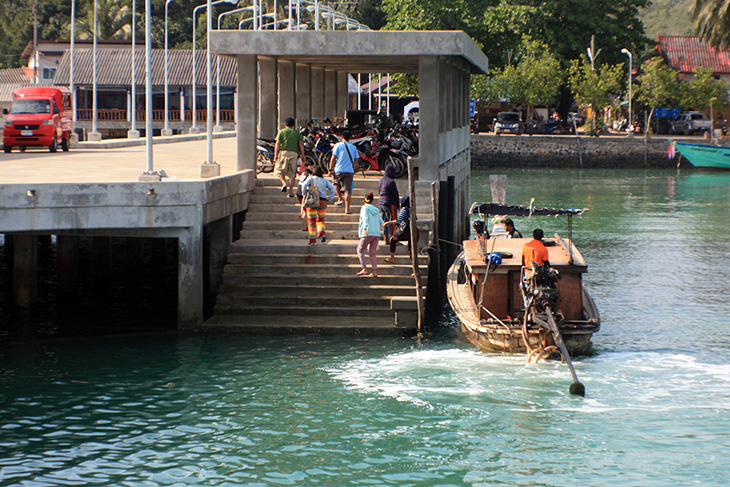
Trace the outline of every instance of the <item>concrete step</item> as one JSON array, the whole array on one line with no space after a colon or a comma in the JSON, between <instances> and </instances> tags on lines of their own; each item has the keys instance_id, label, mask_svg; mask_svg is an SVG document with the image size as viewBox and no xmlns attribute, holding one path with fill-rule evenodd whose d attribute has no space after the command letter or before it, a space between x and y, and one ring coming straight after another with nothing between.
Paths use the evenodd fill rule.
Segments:
<instances>
[{"instance_id":1,"label":"concrete step","mask_svg":"<svg viewBox=\"0 0 730 487\"><path fill-rule=\"evenodd\" d=\"M375 282L379 284L361 284L357 282L351 282L344 284L324 283L307 287L301 286L293 286L288 283L265 286L251 282L247 278L231 280L223 283L219 291L219 295L254 296L280 296L284 299L290 296L335 296L339 297L350 296L366 298L389 298L395 296L416 296L415 285L395 285L381 284L381 278L357 278L367 282Z\"/></svg>"},{"instance_id":2,"label":"concrete step","mask_svg":"<svg viewBox=\"0 0 730 487\"><path fill-rule=\"evenodd\" d=\"M248 214L263 212L265 213L272 212L281 212L285 213L292 212L298 214L301 207L298 200L290 198L282 200L275 198L268 198L264 201L252 198L249 205ZM352 200L350 216L357 220L362 206L362 199ZM332 203L327 206L327 215L334 214L345 214L344 206L337 206Z\"/></svg>"},{"instance_id":3,"label":"concrete step","mask_svg":"<svg viewBox=\"0 0 730 487\"><path fill-rule=\"evenodd\" d=\"M294 209L286 208L268 208L264 211L254 211L246 215L246 222L272 221L277 222L301 222L299 208L297 205ZM343 212L332 211L328 208L325 219L326 222L350 222L358 225L359 216L353 213L348 215Z\"/></svg>"},{"instance_id":4,"label":"concrete step","mask_svg":"<svg viewBox=\"0 0 730 487\"><path fill-rule=\"evenodd\" d=\"M229 254L266 254L270 253L281 254L295 254L303 256L355 254L360 239L334 239L328 235L326 244L318 243L314 246L309 246L306 233L299 230L296 238L283 238L275 240L250 238L238 240L232 243ZM378 255L389 256L389 246L381 241L378 247ZM407 256L407 245L397 246L396 257ZM426 255L420 255L419 260L427 262L428 258Z\"/></svg>"},{"instance_id":5,"label":"concrete step","mask_svg":"<svg viewBox=\"0 0 730 487\"><path fill-rule=\"evenodd\" d=\"M329 276L333 275L340 276L354 276L361 268L357 258L353 256L331 264L321 264L317 263L307 264L284 264L279 260L272 260L272 263L246 264L227 264L224 269L224 276L260 276L264 275L273 276L287 276L298 275L304 277L317 278L324 273ZM378 261L378 273L380 277L391 276L411 276L413 268L409 265L393 265ZM422 278L427 278L427 267L421 269Z\"/></svg>"},{"instance_id":6,"label":"concrete step","mask_svg":"<svg viewBox=\"0 0 730 487\"><path fill-rule=\"evenodd\" d=\"M326 307L350 307L362 309L390 306L390 296L364 296L312 295L289 295L284 297L276 296L256 296L240 295L232 292L217 296L216 307L220 306L226 308L245 308L258 306L271 307L281 306L294 307L300 309Z\"/></svg>"},{"instance_id":7,"label":"concrete step","mask_svg":"<svg viewBox=\"0 0 730 487\"><path fill-rule=\"evenodd\" d=\"M301 226L301 220L297 218L296 221L289 222L285 221L254 221L246 220L243 224L241 234L251 231L262 231L267 230L271 231L284 229L291 230L297 230L302 231ZM331 220L325 217L325 225L326 231L340 231L355 232L358 227L358 222L354 221L341 221Z\"/></svg>"},{"instance_id":8,"label":"concrete step","mask_svg":"<svg viewBox=\"0 0 730 487\"><path fill-rule=\"evenodd\" d=\"M198 327L199 331L242 332L268 334L276 333L285 334L290 333L300 335L304 332L323 334L345 334L349 335L364 334L369 334L381 336L386 334L399 335L412 330L394 326L395 321L393 316L385 317L373 317L367 316L349 317L346 321L337 316L311 318L307 316L283 316L279 317L248 314L246 315L215 315Z\"/></svg>"},{"instance_id":9,"label":"concrete step","mask_svg":"<svg viewBox=\"0 0 730 487\"><path fill-rule=\"evenodd\" d=\"M268 263L280 265L309 265L314 266L338 264L350 262L357 262L357 257L353 248L352 253L348 255L330 254L322 254L308 255L280 253L256 254L257 253L240 252L230 253L228 257L228 265L264 265ZM394 264L389 264L382 261L387 255L387 253L379 253L379 266L395 268L396 267L405 267L411 270L411 259L406 255L396 255ZM421 263L422 273L427 267L427 260L424 255Z\"/></svg>"},{"instance_id":10,"label":"concrete step","mask_svg":"<svg viewBox=\"0 0 730 487\"><path fill-rule=\"evenodd\" d=\"M276 239L302 240L303 242L308 243L308 234L300 229L294 228L281 228L277 230L268 230L246 229L239 234L242 239L254 239L256 240L267 239L271 240ZM345 229L341 230L337 229L327 228L326 231L327 240L352 240L357 239L357 230L353 229L349 230ZM320 244L324 246L328 244Z\"/></svg>"},{"instance_id":11,"label":"concrete step","mask_svg":"<svg viewBox=\"0 0 730 487\"><path fill-rule=\"evenodd\" d=\"M393 318L393 311L391 310L389 301L383 300L382 305L378 306L363 308L351 306L346 306L336 307L332 306L312 307L274 306L267 306L253 305L236 307L216 304L214 313L218 315L252 314L262 316L291 316L326 317L339 317L348 319L361 316L376 317Z\"/></svg>"},{"instance_id":12,"label":"concrete step","mask_svg":"<svg viewBox=\"0 0 730 487\"><path fill-rule=\"evenodd\" d=\"M324 286L353 286L364 287L369 286L376 281L379 286L414 286L414 279L408 275L380 275L376 278L356 276L354 272L350 275L339 275L334 273L313 275L277 275L273 274L245 275L230 274L225 271L222 278L222 284L227 287L232 286L236 287L245 286L287 286L301 289L287 294L298 294L309 289L316 290ZM424 287L427 282L426 276L422 276ZM358 282L367 279L367 283Z\"/></svg>"}]
</instances>

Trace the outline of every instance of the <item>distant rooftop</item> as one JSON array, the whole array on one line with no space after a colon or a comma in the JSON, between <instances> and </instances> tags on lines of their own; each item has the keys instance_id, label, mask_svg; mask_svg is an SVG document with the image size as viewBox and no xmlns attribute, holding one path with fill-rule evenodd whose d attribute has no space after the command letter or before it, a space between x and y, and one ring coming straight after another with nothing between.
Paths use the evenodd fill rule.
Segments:
<instances>
[{"instance_id":1,"label":"distant rooftop","mask_svg":"<svg viewBox=\"0 0 730 487\"><path fill-rule=\"evenodd\" d=\"M730 74L730 50L718 50L703 42L696 36L657 36L657 50L666 56L669 66L683 73L692 73L698 66L712 69L715 74Z\"/></svg>"}]
</instances>

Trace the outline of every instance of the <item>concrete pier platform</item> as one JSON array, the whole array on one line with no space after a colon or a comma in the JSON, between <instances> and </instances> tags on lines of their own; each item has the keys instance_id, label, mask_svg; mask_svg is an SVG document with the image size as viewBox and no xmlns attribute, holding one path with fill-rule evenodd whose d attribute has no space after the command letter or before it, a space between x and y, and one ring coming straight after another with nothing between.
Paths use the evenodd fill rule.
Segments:
<instances>
[{"instance_id":1,"label":"concrete pier platform","mask_svg":"<svg viewBox=\"0 0 730 487\"><path fill-rule=\"evenodd\" d=\"M178 328L197 326L203 321L205 296L215 292L217 276L224 263L228 247L238 231L234 229L248 206L248 198L254 187L255 175L253 170L237 171L235 137L214 140L214 156L221 169L221 177L201 179L201 166L207 156L207 143L205 139L159 144L154 146L154 170L164 170L167 176L160 181L138 182L139 176L147 168L146 147L137 141L118 141L124 147L104 148L103 143L83 143L68 152L51 153L38 149L0 155L0 232L11 247L17 248L13 281L16 306L33 307L38 260L22 253L21 243L42 236L76 237L81 236L98 240L119 237L130 239L177 239ZM63 267L71 277L74 249L72 245L63 252L65 260Z\"/></svg>"}]
</instances>

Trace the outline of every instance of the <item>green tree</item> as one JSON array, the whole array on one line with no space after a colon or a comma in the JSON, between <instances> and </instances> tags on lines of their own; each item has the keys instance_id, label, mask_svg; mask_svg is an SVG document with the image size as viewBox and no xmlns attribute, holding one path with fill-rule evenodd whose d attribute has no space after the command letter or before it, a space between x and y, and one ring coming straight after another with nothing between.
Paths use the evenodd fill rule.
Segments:
<instances>
[{"instance_id":1,"label":"green tree","mask_svg":"<svg viewBox=\"0 0 730 487\"><path fill-rule=\"evenodd\" d=\"M591 107L591 131L595 131L595 116L596 110L611 104L612 100L620 94L624 68L620 65L604 65L594 70L586 56L581 56L580 61L574 61L571 65L569 73L569 83L577 103L583 108Z\"/></svg>"},{"instance_id":2,"label":"green tree","mask_svg":"<svg viewBox=\"0 0 730 487\"><path fill-rule=\"evenodd\" d=\"M104 40L110 40L115 39L120 40L131 39L131 31L132 15L131 3L126 0L91 0L85 5L86 15L79 19L76 28L77 35L81 39L89 39L93 38L94 32L94 1L97 1L97 39Z\"/></svg>"},{"instance_id":3,"label":"green tree","mask_svg":"<svg viewBox=\"0 0 730 487\"><path fill-rule=\"evenodd\" d=\"M665 106L670 105L681 98L681 94L682 86L678 77L678 72L666 65L662 58L657 57L645 64L643 72L637 79L637 88L635 91L635 98L638 102L647 106L650 110L648 119L646 122L646 136L648 137L650 130L652 117L656 107Z\"/></svg>"},{"instance_id":4,"label":"green tree","mask_svg":"<svg viewBox=\"0 0 730 487\"><path fill-rule=\"evenodd\" d=\"M476 98L488 101L495 101L499 99L507 99L514 104L521 104L527 106L527 124L530 128L532 124L534 107L539 105L546 106L552 106L556 101L558 91L563 79L563 72L559 62L545 45L525 37L522 42L516 65L510 65L502 69L498 69L487 79L481 77L474 83L473 92Z\"/></svg>"},{"instance_id":5,"label":"green tree","mask_svg":"<svg viewBox=\"0 0 730 487\"><path fill-rule=\"evenodd\" d=\"M722 80L713 77L713 70L709 68L698 67L694 71L695 78L686 84L688 89L685 92L683 98L683 106L688 109L721 111L728 103L728 83Z\"/></svg>"},{"instance_id":6,"label":"green tree","mask_svg":"<svg viewBox=\"0 0 730 487\"><path fill-rule=\"evenodd\" d=\"M724 48L730 46L730 0L695 0L692 16L695 23L695 32L705 41L714 47L719 48Z\"/></svg>"}]
</instances>

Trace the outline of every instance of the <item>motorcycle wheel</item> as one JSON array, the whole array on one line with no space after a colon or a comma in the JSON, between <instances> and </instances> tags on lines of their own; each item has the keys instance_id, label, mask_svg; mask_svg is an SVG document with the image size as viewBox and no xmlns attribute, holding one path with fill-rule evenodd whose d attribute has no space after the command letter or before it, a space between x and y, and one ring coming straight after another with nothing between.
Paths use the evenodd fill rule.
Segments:
<instances>
[{"instance_id":1,"label":"motorcycle wheel","mask_svg":"<svg viewBox=\"0 0 730 487\"><path fill-rule=\"evenodd\" d=\"M331 158L332 154L331 148L329 151L321 152L318 159L318 163L324 174L327 174L329 171L329 162Z\"/></svg>"},{"instance_id":2,"label":"motorcycle wheel","mask_svg":"<svg viewBox=\"0 0 730 487\"><path fill-rule=\"evenodd\" d=\"M257 163L256 170L257 174L262 172L267 173L272 172L274 168L272 162L267 155L260 151L257 151Z\"/></svg>"},{"instance_id":3,"label":"motorcycle wheel","mask_svg":"<svg viewBox=\"0 0 730 487\"><path fill-rule=\"evenodd\" d=\"M395 178L399 178L405 175L407 167L405 160L399 155L393 154L391 153L386 155L383 159L383 167L387 167L387 165L392 165L395 169Z\"/></svg>"}]
</instances>

